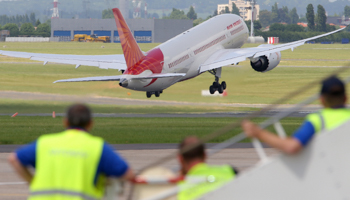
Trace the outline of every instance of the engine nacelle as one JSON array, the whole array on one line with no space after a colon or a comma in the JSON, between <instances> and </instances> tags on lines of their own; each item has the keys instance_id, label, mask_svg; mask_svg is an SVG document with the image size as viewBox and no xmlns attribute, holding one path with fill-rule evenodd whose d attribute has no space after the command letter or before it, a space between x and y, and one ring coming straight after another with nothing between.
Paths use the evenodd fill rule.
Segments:
<instances>
[{"instance_id":1,"label":"engine nacelle","mask_svg":"<svg viewBox=\"0 0 350 200\"><path fill-rule=\"evenodd\" d=\"M274 53L269 54L271 55L266 55L255 58L251 60L251 65L254 70L260 72L266 72L271 70L278 66L281 60L281 54L280 52L276 52Z\"/></svg>"}]
</instances>

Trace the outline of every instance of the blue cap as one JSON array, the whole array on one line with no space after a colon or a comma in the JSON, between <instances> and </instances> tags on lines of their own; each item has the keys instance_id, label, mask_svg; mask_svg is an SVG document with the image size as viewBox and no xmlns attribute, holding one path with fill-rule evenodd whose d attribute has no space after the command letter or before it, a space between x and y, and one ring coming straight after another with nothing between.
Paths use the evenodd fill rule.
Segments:
<instances>
[{"instance_id":1,"label":"blue cap","mask_svg":"<svg viewBox=\"0 0 350 200\"><path fill-rule=\"evenodd\" d=\"M343 82L335 76L333 76L329 78L324 80L322 83L321 94L324 95L333 95L331 96L345 95L345 86Z\"/></svg>"}]
</instances>

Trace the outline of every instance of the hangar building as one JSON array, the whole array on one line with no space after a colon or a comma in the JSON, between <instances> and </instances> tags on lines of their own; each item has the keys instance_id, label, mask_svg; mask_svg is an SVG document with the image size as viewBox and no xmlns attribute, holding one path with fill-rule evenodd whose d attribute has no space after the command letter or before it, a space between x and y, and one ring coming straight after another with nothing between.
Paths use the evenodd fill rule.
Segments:
<instances>
[{"instance_id":1,"label":"hangar building","mask_svg":"<svg viewBox=\"0 0 350 200\"><path fill-rule=\"evenodd\" d=\"M162 19L126 19L126 21L133 34L135 38L138 43L162 43L183 32L193 27L193 20ZM69 41L73 38L75 34L89 34L87 35L96 34L99 36L111 36L111 42L119 43L120 41L115 21L114 19L67 19L53 18L51 22L51 35L54 37L58 37L60 41Z\"/></svg>"}]
</instances>

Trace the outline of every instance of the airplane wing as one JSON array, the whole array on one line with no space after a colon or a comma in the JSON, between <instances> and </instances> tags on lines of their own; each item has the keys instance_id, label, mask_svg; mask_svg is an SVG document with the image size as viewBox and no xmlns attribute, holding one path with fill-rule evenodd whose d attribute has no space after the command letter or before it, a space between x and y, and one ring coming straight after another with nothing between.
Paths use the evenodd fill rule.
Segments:
<instances>
[{"instance_id":1,"label":"airplane wing","mask_svg":"<svg viewBox=\"0 0 350 200\"><path fill-rule=\"evenodd\" d=\"M74 55L54 54L50 54L32 53L24 52L4 51L0 50L0 55L23 58L30 58L31 60L42 61L44 62L44 65L50 62L76 65L76 69L81 65L93 66L98 67L102 69L113 69L124 70L127 68L125 60L124 55L120 54L121 55Z\"/></svg>"},{"instance_id":2,"label":"airplane wing","mask_svg":"<svg viewBox=\"0 0 350 200\"><path fill-rule=\"evenodd\" d=\"M268 55L272 53L281 51L289 49L293 50L297 47L305 44L305 42L317 39L326 36L333 34L340 31L344 30L346 28L342 28L334 31L313 37L293 42L283 44L275 45L262 45L258 47L251 48L235 49L223 49L219 50L212 55L200 66L199 71L201 73L210 70L218 68L224 66L238 63L244 61L248 58L256 58L264 55Z\"/></svg>"},{"instance_id":3,"label":"airplane wing","mask_svg":"<svg viewBox=\"0 0 350 200\"><path fill-rule=\"evenodd\" d=\"M132 75L127 75L109 76L90 77L82 78L78 78L59 80L58 80L53 83L64 82L79 82L98 81L118 81L123 78L130 79L149 79L160 78L177 77L181 77L187 75L184 73L162 73L158 74L153 74L144 76Z\"/></svg>"}]
</instances>

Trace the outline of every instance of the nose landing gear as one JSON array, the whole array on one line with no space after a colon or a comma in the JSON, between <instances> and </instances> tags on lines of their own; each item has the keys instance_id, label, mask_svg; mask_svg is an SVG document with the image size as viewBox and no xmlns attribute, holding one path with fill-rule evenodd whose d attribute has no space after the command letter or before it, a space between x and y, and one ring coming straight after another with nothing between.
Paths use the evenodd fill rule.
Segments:
<instances>
[{"instance_id":1,"label":"nose landing gear","mask_svg":"<svg viewBox=\"0 0 350 200\"><path fill-rule=\"evenodd\" d=\"M146 93L147 98L151 98L152 94L153 95L154 93L155 97L159 97L161 93L163 93L162 89L161 91L149 92L148 90Z\"/></svg>"}]
</instances>

